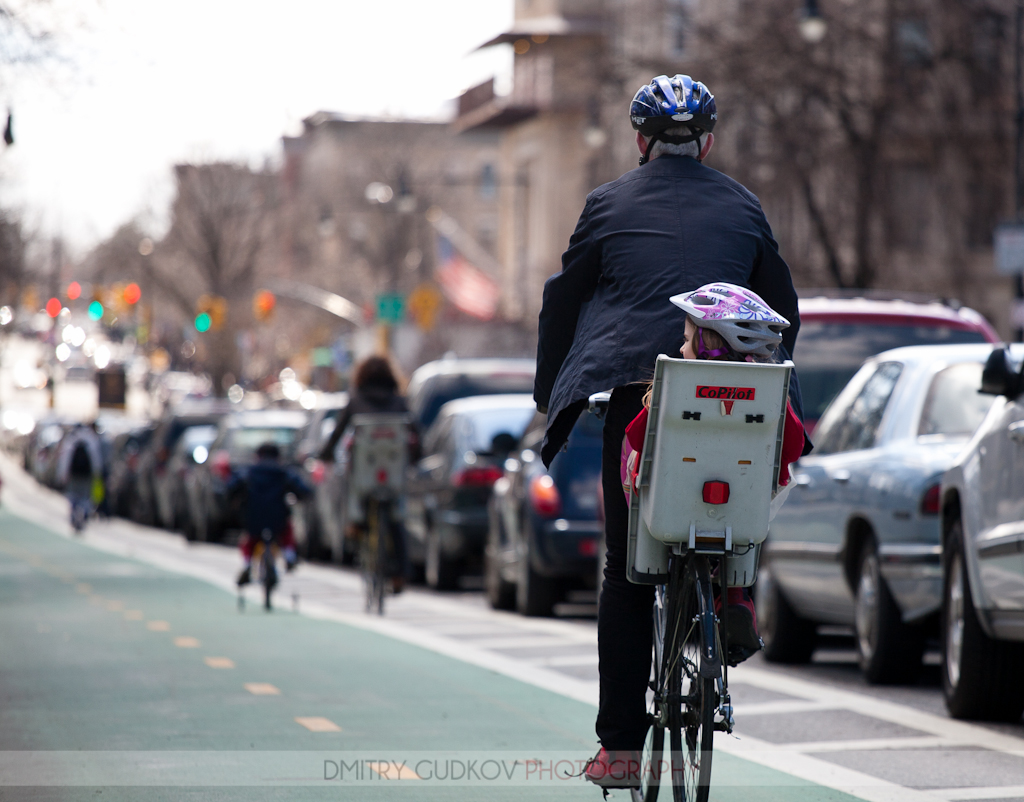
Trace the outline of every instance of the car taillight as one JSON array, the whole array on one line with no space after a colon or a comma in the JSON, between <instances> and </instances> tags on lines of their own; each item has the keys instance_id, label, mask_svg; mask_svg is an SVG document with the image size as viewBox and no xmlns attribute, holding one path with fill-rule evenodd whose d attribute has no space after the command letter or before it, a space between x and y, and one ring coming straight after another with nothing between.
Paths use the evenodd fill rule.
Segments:
<instances>
[{"instance_id":1,"label":"car taillight","mask_svg":"<svg viewBox=\"0 0 1024 802\"><path fill-rule=\"evenodd\" d=\"M322 484L326 475L326 468L324 463L322 460L314 459L308 461L308 469L312 482L316 485Z\"/></svg>"},{"instance_id":2,"label":"car taillight","mask_svg":"<svg viewBox=\"0 0 1024 802\"><path fill-rule=\"evenodd\" d=\"M540 515L546 517L555 517L561 510L561 501L559 492L551 476L545 475L534 477L529 486L529 496L532 507Z\"/></svg>"},{"instance_id":3,"label":"car taillight","mask_svg":"<svg viewBox=\"0 0 1024 802\"><path fill-rule=\"evenodd\" d=\"M940 484L933 484L925 493L922 498L920 506L920 513L923 515L938 515L940 511Z\"/></svg>"},{"instance_id":4,"label":"car taillight","mask_svg":"<svg viewBox=\"0 0 1024 802\"><path fill-rule=\"evenodd\" d=\"M471 487L492 486L503 474L501 470L494 466L483 466L481 467L469 467L456 472L452 478L452 484L457 487Z\"/></svg>"},{"instance_id":5,"label":"car taillight","mask_svg":"<svg viewBox=\"0 0 1024 802\"><path fill-rule=\"evenodd\" d=\"M231 474L230 453L225 450L218 450L211 458L211 469L214 474L224 481L229 481Z\"/></svg>"}]
</instances>

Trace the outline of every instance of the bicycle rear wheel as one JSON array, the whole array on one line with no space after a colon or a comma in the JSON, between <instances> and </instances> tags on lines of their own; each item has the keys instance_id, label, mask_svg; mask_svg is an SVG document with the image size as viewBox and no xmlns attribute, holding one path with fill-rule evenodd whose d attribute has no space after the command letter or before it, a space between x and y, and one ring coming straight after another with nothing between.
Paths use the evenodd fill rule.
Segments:
<instances>
[{"instance_id":1,"label":"bicycle rear wheel","mask_svg":"<svg viewBox=\"0 0 1024 802\"><path fill-rule=\"evenodd\" d=\"M664 675L667 679L668 726L670 741L673 799L677 802L707 802L710 788L715 711L718 705L717 681L723 671L718 645L710 570L705 556L689 554L674 560L668 608L669 625L666 635Z\"/></svg>"},{"instance_id":2,"label":"bicycle rear wheel","mask_svg":"<svg viewBox=\"0 0 1024 802\"><path fill-rule=\"evenodd\" d=\"M360 556L360 565L364 586L366 613L376 610L379 614L383 614L383 583L381 578L384 568L382 562L382 548L385 542L382 522L381 505L377 499L369 498L367 504L366 531L361 541Z\"/></svg>"}]
</instances>

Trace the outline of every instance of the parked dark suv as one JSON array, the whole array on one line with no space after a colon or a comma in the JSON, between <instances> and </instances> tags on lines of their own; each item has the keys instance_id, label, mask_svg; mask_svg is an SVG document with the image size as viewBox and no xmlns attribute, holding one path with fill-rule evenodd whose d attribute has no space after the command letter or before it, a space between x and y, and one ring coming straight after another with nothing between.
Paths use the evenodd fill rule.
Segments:
<instances>
[{"instance_id":1,"label":"parked dark suv","mask_svg":"<svg viewBox=\"0 0 1024 802\"><path fill-rule=\"evenodd\" d=\"M550 615L567 590L594 588L599 542L604 527L599 517L598 485L600 480L603 421L588 412L579 417L564 450L556 455L549 470L545 469L539 454L546 430L546 416L538 412L521 439L521 446L505 461L504 476L495 483L490 509L490 525L485 554L485 576L488 599L494 608L515 609L528 616Z\"/></svg>"}]
</instances>

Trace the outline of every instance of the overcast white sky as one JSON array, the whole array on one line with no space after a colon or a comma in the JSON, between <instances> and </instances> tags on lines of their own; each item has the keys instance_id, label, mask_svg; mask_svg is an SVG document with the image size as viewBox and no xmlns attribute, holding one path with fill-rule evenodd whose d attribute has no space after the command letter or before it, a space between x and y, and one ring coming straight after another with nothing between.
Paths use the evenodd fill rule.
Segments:
<instances>
[{"instance_id":1,"label":"overcast white sky","mask_svg":"<svg viewBox=\"0 0 1024 802\"><path fill-rule=\"evenodd\" d=\"M259 162L280 155L279 136L299 132L301 119L320 109L362 115L438 116L448 113L448 102L464 89L496 73L506 81L512 60L507 45L473 53L474 47L510 26L513 0L291 0L288 4L266 0L98 0L87 10L70 0L75 16L62 19L62 47L68 58L31 77L13 69L0 79L0 101L13 108L15 145L0 153L0 203L23 208L30 223L46 231L62 233L79 253L140 212L150 210L159 218L166 210L171 191L170 164L185 159L232 158Z\"/></svg>"}]
</instances>

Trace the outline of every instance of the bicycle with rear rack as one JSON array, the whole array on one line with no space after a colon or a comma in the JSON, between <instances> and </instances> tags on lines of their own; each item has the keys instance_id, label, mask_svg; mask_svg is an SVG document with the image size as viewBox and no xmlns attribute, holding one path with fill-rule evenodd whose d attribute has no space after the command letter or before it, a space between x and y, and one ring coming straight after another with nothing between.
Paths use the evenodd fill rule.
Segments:
<instances>
[{"instance_id":1,"label":"bicycle with rear rack","mask_svg":"<svg viewBox=\"0 0 1024 802\"><path fill-rule=\"evenodd\" d=\"M410 433L410 417L406 414L383 413L354 415L351 420L349 476L347 487L348 521L363 530L359 550L360 568L364 587L366 612L383 615L388 588L392 579L400 570L397 545L398 528L401 524L401 507L404 491Z\"/></svg>"},{"instance_id":2,"label":"bicycle with rear rack","mask_svg":"<svg viewBox=\"0 0 1024 802\"><path fill-rule=\"evenodd\" d=\"M769 520L786 495L778 487L781 447L791 363L771 364L680 360L658 357L645 441L636 481L631 483L627 575L632 582L655 585L652 672L650 682L647 737L641 757L638 787L630 789L634 802L655 802L664 785L670 785L675 802L706 802L709 796L715 732L732 733L734 721L728 678L729 648L724 621L716 612L716 594L724 610L729 587L747 587L754 583L760 546L767 535Z\"/></svg>"}]
</instances>

